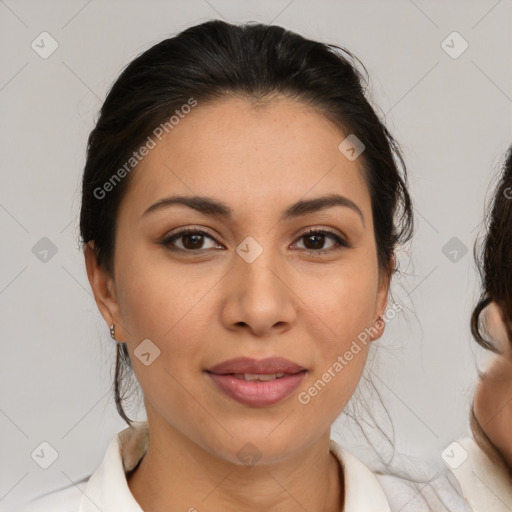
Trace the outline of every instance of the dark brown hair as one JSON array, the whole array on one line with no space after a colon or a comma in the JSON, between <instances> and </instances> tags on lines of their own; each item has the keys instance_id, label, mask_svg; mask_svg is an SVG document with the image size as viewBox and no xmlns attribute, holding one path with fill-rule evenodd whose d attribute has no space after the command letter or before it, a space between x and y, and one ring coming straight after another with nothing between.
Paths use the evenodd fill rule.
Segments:
<instances>
[{"instance_id":1,"label":"dark brown hair","mask_svg":"<svg viewBox=\"0 0 512 512\"><path fill-rule=\"evenodd\" d=\"M307 39L282 27L253 23L236 26L216 19L190 28L153 46L135 59L125 68L110 90L101 109L97 124L89 136L83 182L80 227L83 244L93 241L98 263L114 276L113 260L117 211L134 172L129 173L106 194L97 193L130 158L152 131L193 98L200 105L230 95L251 99L264 100L280 94L311 105L342 129L345 136L353 134L365 145L361 160L371 200L379 268L390 276L396 245L410 239L413 227L412 207L407 188L406 169L398 146L365 96L368 78L364 66L348 51L339 47ZM115 385L116 406L121 416L130 424L122 406L121 378L132 367L125 343L117 346Z\"/></svg>"},{"instance_id":2,"label":"dark brown hair","mask_svg":"<svg viewBox=\"0 0 512 512\"><path fill-rule=\"evenodd\" d=\"M482 284L482 291L478 302L473 311L471 318L471 331L476 341L483 347L494 352L498 351L491 339L487 339L485 324L481 321L480 316L485 307L492 302L496 303L500 308L510 343L512 344L512 145L506 154L504 163L494 195L491 202L482 244L476 243L474 252ZM508 475L512 480L512 469L498 449L487 434L477 418L473 403L470 414L470 426L475 440L492 460L506 469Z\"/></svg>"},{"instance_id":3,"label":"dark brown hair","mask_svg":"<svg viewBox=\"0 0 512 512\"><path fill-rule=\"evenodd\" d=\"M479 250L479 244L475 244L475 258L479 271L482 284L482 291L478 302L473 311L471 318L471 331L476 341L485 348L496 352L492 341L485 338L485 327L480 320L480 315L484 308L491 302L495 302L501 310L509 338L512 344L512 145L508 150L498 184L490 206L490 213L487 217L486 230L483 242Z\"/></svg>"}]
</instances>

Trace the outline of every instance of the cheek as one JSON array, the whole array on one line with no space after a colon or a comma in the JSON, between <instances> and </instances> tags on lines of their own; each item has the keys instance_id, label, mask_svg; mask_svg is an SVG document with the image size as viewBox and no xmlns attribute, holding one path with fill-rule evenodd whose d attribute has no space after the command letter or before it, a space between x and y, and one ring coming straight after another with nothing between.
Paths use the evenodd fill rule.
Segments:
<instances>
[{"instance_id":1,"label":"cheek","mask_svg":"<svg viewBox=\"0 0 512 512\"><path fill-rule=\"evenodd\" d=\"M314 372L301 389L297 397L299 402L308 412L310 419L322 417L331 422L341 413L357 387L367 359L370 342L371 328L375 320L375 312L377 281L377 274L373 276L369 275L367 270L358 272L353 267L350 272L339 272L336 277L331 276L325 280L324 285L318 280L309 287L306 302L309 309L317 314L321 321L313 321L313 315L309 314L311 331L310 338L314 341L317 358Z\"/></svg>"},{"instance_id":2,"label":"cheek","mask_svg":"<svg viewBox=\"0 0 512 512\"><path fill-rule=\"evenodd\" d=\"M314 310L325 323L325 340L329 341L328 346L337 350L342 349L347 340L355 338L366 328L371 326L376 319L376 302L378 282L378 274L371 272L363 265L354 265L326 275L321 279L307 278L308 288L304 295L304 302Z\"/></svg>"},{"instance_id":3,"label":"cheek","mask_svg":"<svg viewBox=\"0 0 512 512\"><path fill-rule=\"evenodd\" d=\"M504 454L509 461L512 461L512 434L511 436L512 428L512 388L510 388L509 391L508 401L500 413L500 433L501 435L500 444L503 448L502 449Z\"/></svg>"},{"instance_id":4,"label":"cheek","mask_svg":"<svg viewBox=\"0 0 512 512\"><path fill-rule=\"evenodd\" d=\"M192 265L178 264L164 257L155 258L151 261L145 261L145 254L137 255L134 249L131 258L120 263L118 268L119 300L122 323L126 330L126 340L132 360L134 372L145 393L159 395L172 394L182 396L183 390L178 383L188 386L195 375L195 370L203 365L205 346L210 344L209 336L212 332L215 320L218 324L219 297L215 293L219 284L219 279L226 271L215 273L206 265ZM158 356L150 366L146 366L136 359L141 342L148 339L157 347Z\"/></svg>"},{"instance_id":5,"label":"cheek","mask_svg":"<svg viewBox=\"0 0 512 512\"><path fill-rule=\"evenodd\" d=\"M501 364L498 361L490 370L486 379L480 382L476 389L474 401L475 412L484 430L495 445L506 458L512 461L512 440L510 433L512 430L512 367L511 363Z\"/></svg>"},{"instance_id":6,"label":"cheek","mask_svg":"<svg viewBox=\"0 0 512 512\"><path fill-rule=\"evenodd\" d=\"M133 251L129 260L121 262L119 266L119 303L123 323L126 327L128 340L134 342L141 338L148 338L162 341L178 334L187 336L188 317L204 299L207 291L214 286L216 279L211 273L205 273L206 267L189 265L185 266L174 263L164 257L152 258L143 253L139 256Z\"/></svg>"},{"instance_id":7,"label":"cheek","mask_svg":"<svg viewBox=\"0 0 512 512\"><path fill-rule=\"evenodd\" d=\"M511 388L507 401L498 412L488 418L488 423L484 425L484 430L498 450L509 462L509 464L512 464L512 438L511 434L512 428L512 404L510 401L512 398L512 390Z\"/></svg>"}]
</instances>

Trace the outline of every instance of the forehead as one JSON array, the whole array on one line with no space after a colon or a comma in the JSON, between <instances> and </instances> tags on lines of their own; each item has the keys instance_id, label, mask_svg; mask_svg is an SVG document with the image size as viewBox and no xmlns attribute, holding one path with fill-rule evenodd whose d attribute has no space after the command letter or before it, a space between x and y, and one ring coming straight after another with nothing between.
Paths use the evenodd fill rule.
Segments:
<instances>
[{"instance_id":1,"label":"forehead","mask_svg":"<svg viewBox=\"0 0 512 512\"><path fill-rule=\"evenodd\" d=\"M370 208L369 195L363 175L361 159L350 161L337 148L346 136L323 115L308 105L284 97L257 104L238 98L226 98L216 102L198 105L175 125L136 167L133 178L124 201L141 214L151 203L167 195L177 193L195 195L207 195L223 199L235 209L267 212L271 207L309 196L313 197L329 193L337 193L347 196L364 210Z\"/></svg>"}]
</instances>

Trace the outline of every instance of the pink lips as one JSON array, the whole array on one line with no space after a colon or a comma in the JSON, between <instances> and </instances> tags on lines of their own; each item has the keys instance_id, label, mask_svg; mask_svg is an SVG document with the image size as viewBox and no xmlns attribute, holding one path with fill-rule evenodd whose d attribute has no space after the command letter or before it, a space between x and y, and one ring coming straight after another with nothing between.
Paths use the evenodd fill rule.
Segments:
<instances>
[{"instance_id":1,"label":"pink lips","mask_svg":"<svg viewBox=\"0 0 512 512\"><path fill-rule=\"evenodd\" d=\"M243 404L258 407L268 406L279 402L292 394L298 387L306 374L306 369L298 364L283 358L276 357L259 360L248 358L238 358L223 362L206 371L219 389L232 398Z\"/></svg>"},{"instance_id":2,"label":"pink lips","mask_svg":"<svg viewBox=\"0 0 512 512\"><path fill-rule=\"evenodd\" d=\"M295 374L305 369L305 368L284 358L277 357L258 360L245 357L230 360L223 362L207 370L211 373L219 374L240 373L263 374L283 373L290 374Z\"/></svg>"}]
</instances>

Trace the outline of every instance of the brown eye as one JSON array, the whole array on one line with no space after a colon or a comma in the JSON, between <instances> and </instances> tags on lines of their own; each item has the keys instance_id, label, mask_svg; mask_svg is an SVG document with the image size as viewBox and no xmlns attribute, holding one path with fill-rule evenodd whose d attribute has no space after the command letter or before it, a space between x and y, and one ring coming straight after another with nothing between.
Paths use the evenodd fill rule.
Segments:
<instances>
[{"instance_id":1,"label":"brown eye","mask_svg":"<svg viewBox=\"0 0 512 512\"><path fill-rule=\"evenodd\" d=\"M303 234L299 239L304 239L305 251L312 253L325 253L349 247L349 244L341 237L333 232L326 230L315 230L313 229ZM327 238L334 240L334 244L327 248L323 248Z\"/></svg>"},{"instance_id":2,"label":"brown eye","mask_svg":"<svg viewBox=\"0 0 512 512\"><path fill-rule=\"evenodd\" d=\"M204 248L205 238L215 241L209 234L204 231L195 229L185 229L165 238L161 243L169 249L175 251L180 251L189 252L207 250ZM176 246L176 242L181 240L181 247Z\"/></svg>"}]
</instances>

